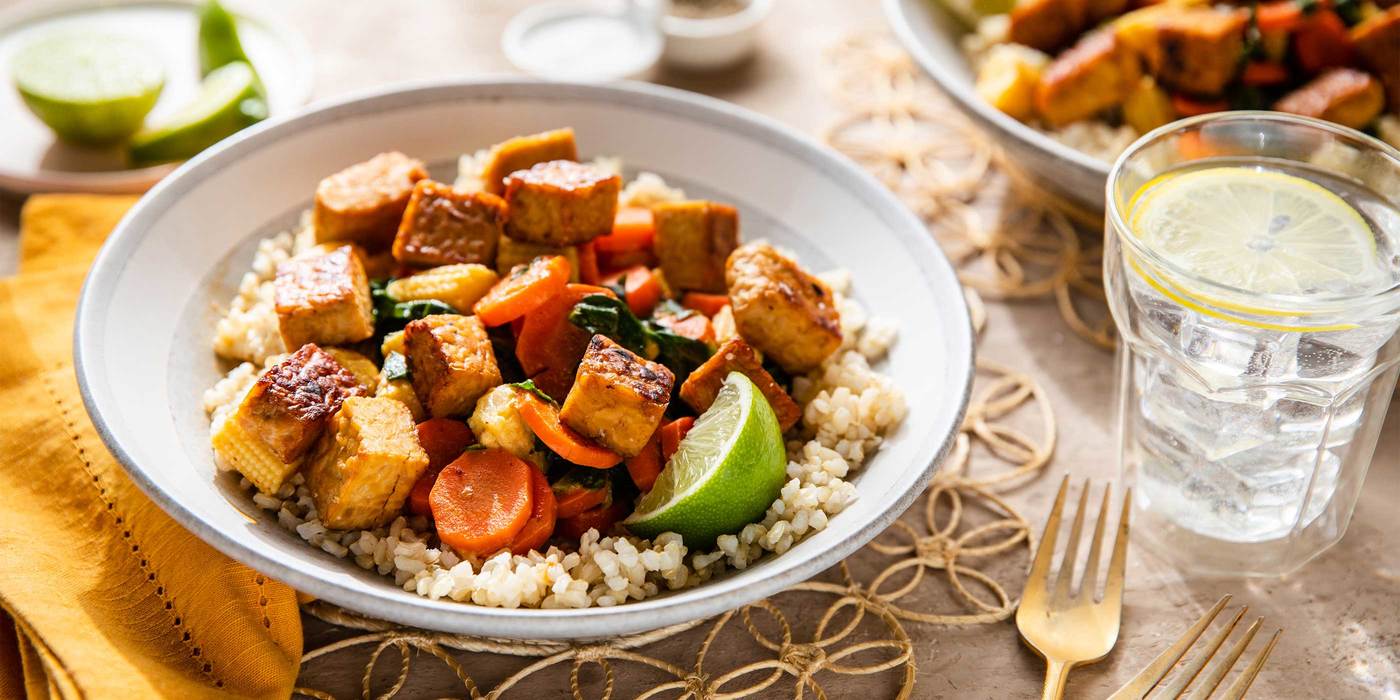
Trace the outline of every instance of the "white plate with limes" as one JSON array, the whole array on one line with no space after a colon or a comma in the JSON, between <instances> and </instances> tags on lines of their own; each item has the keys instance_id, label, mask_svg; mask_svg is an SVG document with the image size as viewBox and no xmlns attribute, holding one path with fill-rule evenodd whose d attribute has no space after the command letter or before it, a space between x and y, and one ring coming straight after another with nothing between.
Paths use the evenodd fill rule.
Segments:
<instances>
[{"instance_id":1,"label":"white plate with limes","mask_svg":"<svg viewBox=\"0 0 1400 700\"><path fill-rule=\"evenodd\" d=\"M144 81L153 69L160 77L158 97L145 122L155 124L187 108L202 91L198 34L200 5L192 0L35 0L0 11L0 71L4 84L0 96L0 190L26 193L43 191L142 192L173 169L173 164L132 165L124 145L78 146L60 139L25 103L16 85L16 60L37 43L58 42L51 50L71 57L75 49L61 42L74 37L109 37L99 51L121 51L120 43L137 46L145 63L130 68L131 79ZM289 113L304 104L310 96L313 67L309 50L302 36L285 24L236 12L238 37L265 88L267 111L273 116ZM90 128L118 127L124 119L140 119L141 106L115 106Z\"/></svg>"},{"instance_id":2,"label":"white plate with limes","mask_svg":"<svg viewBox=\"0 0 1400 700\"><path fill-rule=\"evenodd\" d=\"M86 406L105 442L145 492L182 524L214 546L303 592L381 619L450 632L528 639L599 639L699 620L778 592L828 569L886 529L922 492L959 432L974 370L971 326L958 277L917 216L857 165L786 126L718 100L647 84L591 84L523 81L433 83L371 92L247 128L192 159L150 191L114 231L88 276L76 321L75 357ZM822 529L783 552L695 587L613 607L571 610L491 608L417 596L383 577L309 546L252 503L232 477L214 467L200 394L223 374L210 345L221 307L231 298L261 239L296 224L322 177L379 153L396 150L425 160L434 179L452 181L460 156L513 136L572 126L584 157L616 156L629 173L654 172L692 196L732 203L739 211L744 240L764 239L793 252L810 270L848 269L855 298L869 310L898 324L898 339L877 369L897 382L907 401L907 416L853 479L859 497Z\"/></svg>"}]
</instances>

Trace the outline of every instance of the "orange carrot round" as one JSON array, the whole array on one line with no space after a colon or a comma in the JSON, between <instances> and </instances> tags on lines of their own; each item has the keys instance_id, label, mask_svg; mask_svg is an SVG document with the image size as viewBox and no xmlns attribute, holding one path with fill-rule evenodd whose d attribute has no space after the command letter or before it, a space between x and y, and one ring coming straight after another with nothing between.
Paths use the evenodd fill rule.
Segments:
<instances>
[{"instance_id":1,"label":"orange carrot round","mask_svg":"<svg viewBox=\"0 0 1400 700\"><path fill-rule=\"evenodd\" d=\"M532 512L524 527L517 533L510 546L512 553L522 555L543 546L553 534L556 523L556 501L550 485L544 475L539 470L532 470L531 480L532 486Z\"/></svg>"},{"instance_id":2,"label":"orange carrot round","mask_svg":"<svg viewBox=\"0 0 1400 700\"><path fill-rule=\"evenodd\" d=\"M569 462L583 466L598 468L610 468L623 460L621 456L595 443L562 423L556 408L533 395L522 393L517 394L517 408L522 418L540 440L550 449Z\"/></svg>"},{"instance_id":3,"label":"orange carrot round","mask_svg":"<svg viewBox=\"0 0 1400 700\"><path fill-rule=\"evenodd\" d=\"M576 516L583 512L606 504L610 492L605 487L595 489L575 489L566 494L556 494L557 517L561 519Z\"/></svg>"},{"instance_id":4,"label":"orange carrot round","mask_svg":"<svg viewBox=\"0 0 1400 700\"><path fill-rule=\"evenodd\" d=\"M474 305L474 312L486 326L499 326L525 315L555 295L565 287L572 271L569 261L561 256L538 257L526 265L516 266L507 277L496 284Z\"/></svg>"},{"instance_id":5,"label":"orange carrot round","mask_svg":"<svg viewBox=\"0 0 1400 700\"><path fill-rule=\"evenodd\" d=\"M428 468L415 483L409 495L409 509L413 514L430 515L429 495L439 473L447 464L454 460L477 440L467 425L461 421L445 418L433 418L417 425L418 441L429 457Z\"/></svg>"},{"instance_id":6,"label":"orange carrot round","mask_svg":"<svg viewBox=\"0 0 1400 700\"><path fill-rule=\"evenodd\" d=\"M651 269L643 265L638 265L610 276L604 282L610 286L622 286L625 298L630 310L640 318L648 318L660 302L663 292L660 281Z\"/></svg>"},{"instance_id":7,"label":"orange carrot round","mask_svg":"<svg viewBox=\"0 0 1400 700\"><path fill-rule=\"evenodd\" d=\"M612 231L594 240L598 252L611 254L639 250L647 250L652 247L654 236L654 220L651 210L638 207L624 207L617 210Z\"/></svg>"},{"instance_id":8,"label":"orange carrot round","mask_svg":"<svg viewBox=\"0 0 1400 700\"><path fill-rule=\"evenodd\" d=\"M1292 0L1280 0L1276 2L1261 3L1257 6L1255 19L1257 28L1261 32L1288 32L1297 28L1303 20L1303 12L1300 4Z\"/></svg>"},{"instance_id":9,"label":"orange carrot round","mask_svg":"<svg viewBox=\"0 0 1400 700\"><path fill-rule=\"evenodd\" d=\"M536 471L534 467L503 450L489 449L467 452L444 468L438 476L429 496L429 505L439 538L462 554L488 555L510 545L529 519L533 508L532 478Z\"/></svg>"},{"instance_id":10,"label":"orange carrot round","mask_svg":"<svg viewBox=\"0 0 1400 700\"><path fill-rule=\"evenodd\" d=\"M713 325L707 316L698 313L681 319L673 317L659 319L660 323L675 334L705 343L710 344L715 342L715 337Z\"/></svg>"},{"instance_id":11,"label":"orange carrot round","mask_svg":"<svg viewBox=\"0 0 1400 700\"><path fill-rule=\"evenodd\" d=\"M571 541L577 541L590 529L596 529L600 534L605 535L610 531L615 523L626 517L627 513L620 504L615 502L608 505L597 507L584 512L570 518L560 519L557 524L556 531L564 538Z\"/></svg>"},{"instance_id":12,"label":"orange carrot round","mask_svg":"<svg viewBox=\"0 0 1400 700\"><path fill-rule=\"evenodd\" d=\"M680 443L695 423L695 418L687 416L679 418L664 425L660 428L661 455L663 463L670 460L678 449Z\"/></svg>"},{"instance_id":13,"label":"orange carrot round","mask_svg":"<svg viewBox=\"0 0 1400 700\"><path fill-rule=\"evenodd\" d=\"M727 294L715 294L695 292L686 292L682 297L681 302L682 306L699 312L709 317L715 316L725 306L730 304Z\"/></svg>"},{"instance_id":14,"label":"orange carrot round","mask_svg":"<svg viewBox=\"0 0 1400 700\"><path fill-rule=\"evenodd\" d=\"M1245 66L1241 74L1241 82L1246 85L1257 86L1277 85L1286 82L1291 78L1287 67L1279 63L1252 61Z\"/></svg>"},{"instance_id":15,"label":"orange carrot round","mask_svg":"<svg viewBox=\"0 0 1400 700\"><path fill-rule=\"evenodd\" d=\"M625 463L629 475L636 486L643 492L651 490L664 465L660 441L660 429L652 436L642 451L635 456L627 459Z\"/></svg>"},{"instance_id":16,"label":"orange carrot round","mask_svg":"<svg viewBox=\"0 0 1400 700\"><path fill-rule=\"evenodd\" d=\"M571 388L577 368L592 335L570 322L568 316L578 302L592 294L616 295L605 287L577 284L567 284L564 289L528 314L517 335L516 355L525 374L534 380L538 387L552 397L563 398Z\"/></svg>"},{"instance_id":17,"label":"orange carrot round","mask_svg":"<svg viewBox=\"0 0 1400 700\"><path fill-rule=\"evenodd\" d=\"M586 284L598 284L601 277L595 243L591 241L578 246L579 270L579 282Z\"/></svg>"}]
</instances>

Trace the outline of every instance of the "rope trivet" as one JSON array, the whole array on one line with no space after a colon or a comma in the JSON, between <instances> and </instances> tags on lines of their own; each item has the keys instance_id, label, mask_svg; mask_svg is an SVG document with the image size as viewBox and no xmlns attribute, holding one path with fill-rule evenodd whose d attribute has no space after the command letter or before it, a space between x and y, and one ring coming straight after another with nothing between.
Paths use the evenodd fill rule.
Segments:
<instances>
[{"instance_id":1,"label":"rope trivet","mask_svg":"<svg viewBox=\"0 0 1400 700\"><path fill-rule=\"evenodd\" d=\"M911 698L916 674L914 643L903 624L972 625L1004 621L1014 613L1019 597L985 567L998 564L1019 585L1035 543L1029 522L998 493L1033 480L1049 463L1056 445L1056 420L1043 388L1030 375L979 357L973 397L952 452L919 502L861 552L816 579L718 617L599 643L580 644L497 639L426 632L373 619L318 601L302 607L308 614L337 625L366 632L306 652L303 667L352 648L371 647L359 686L362 698L392 698L408 684L416 651L441 660L470 698L498 698L532 678L568 687L574 698L615 696L618 668L647 669L666 678L636 695L640 698L742 698L756 696L788 678L794 697L828 697L820 682L828 677L897 673L900 698ZM1073 331L1103 347L1113 346L1106 313L1094 314L1104 300L1098 267L1102 247L1084 242L1068 218L1085 214L1064 209L1003 163L998 150L953 111L896 44L882 36L861 36L843 42L831 53L836 99L850 112L827 132L829 143L854 157L927 219L958 268L976 331L980 334L988 319L981 297L1003 300L1052 297ZM500 656L537 658L484 691L471 676L471 664L501 662ZM975 207L992 179L1007 183L999 220L989 226ZM763 657L726 668L713 651L748 642ZM812 631L801 635L788 620L789 611L813 620L812 595L828 600ZM386 687L375 686L375 664L391 649L399 658L398 670ZM941 610L928 593L939 571L960 611ZM707 628L696 649L652 646L702 625ZM297 695L330 700L334 697L316 689L296 688ZM582 677L587 666L596 666L602 677L590 685ZM876 572L864 581L851 571L857 558L862 570ZM971 512L980 510L982 522L969 523Z\"/></svg>"}]
</instances>

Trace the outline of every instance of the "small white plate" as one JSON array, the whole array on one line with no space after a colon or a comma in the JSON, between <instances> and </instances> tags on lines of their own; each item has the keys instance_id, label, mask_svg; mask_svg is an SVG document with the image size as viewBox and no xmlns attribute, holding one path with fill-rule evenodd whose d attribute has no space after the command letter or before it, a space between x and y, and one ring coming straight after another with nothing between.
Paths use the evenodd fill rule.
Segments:
<instances>
[{"instance_id":1,"label":"small white plate","mask_svg":"<svg viewBox=\"0 0 1400 700\"><path fill-rule=\"evenodd\" d=\"M77 30L136 37L159 54L166 72L164 89L149 119L156 119L183 106L197 93L200 80L197 48L198 4L192 0L34 0L0 11L0 125L0 189L22 193L62 191L101 192L142 192L176 167L172 164L141 168L128 168L121 146L104 149L83 148L63 143L29 111L13 86L9 71L13 54L48 33ZM270 112L274 116L288 113L305 104L310 95L313 65L305 40L287 25L238 12L240 38L267 89Z\"/></svg>"},{"instance_id":2,"label":"small white plate","mask_svg":"<svg viewBox=\"0 0 1400 700\"><path fill-rule=\"evenodd\" d=\"M191 160L145 195L109 238L85 284L75 323L75 359L86 406L106 444L147 494L182 524L220 550L302 591L378 618L423 628L507 638L578 639L611 637L708 617L778 592L827 569L879 534L920 494L957 435L968 399L973 366L971 325L957 276L920 220L860 167L812 140L763 117L711 98L644 84L597 85L527 81L431 83L364 94L249 128ZM457 157L515 135L572 125L584 156L618 156L630 171L651 170L694 196L729 202L738 207L745 240L765 238L794 251L813 270L845 267L853 274L855 295L870 311L899 324L899 337L881 368L904 391L909 409L905 420L853 480L860 498L791 550L699 586L620 606L571 610L498 609L420 597L394 586L393 581L312 547L255 506L230 474L216 472L200 397L222 374L210 345L219 308L231 298L261 239L295 223L325 175L389 149L425 159L436 179L453 179Z\"/></svg>"}]
</instances>

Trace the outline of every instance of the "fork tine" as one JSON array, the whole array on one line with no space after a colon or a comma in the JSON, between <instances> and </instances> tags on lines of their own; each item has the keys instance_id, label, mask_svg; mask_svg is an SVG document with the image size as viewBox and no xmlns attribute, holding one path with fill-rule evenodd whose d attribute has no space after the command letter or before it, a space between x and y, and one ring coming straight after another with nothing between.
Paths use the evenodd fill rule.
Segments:
<instances>
[{"instance_id":1,"label":"fork tine","mask_svg":"<svg viewBox=\"0 0 1400 700\"><path fill-rule=\"evenodd\" d=\"M1120 609L1124 585L1127 551L1129 536L1129 525L1132 496L1132 491L1130 487L1125 492L1114 548L1107 575L1103 600Z\"/></svg>"},{"instance_id":2,"label":"fork tine","mask_svg":"<svg viewBox=\"0 0 1400 700\"><path fill-rule=\"evenodd\" d=\"M1207 700L1229 672L1253 639L1263 622L1263 618L1257 618L1246 631L1239 640L1235 642L1225 655L1214 660L1199 681L1186 700Z\"/></svg>"},{"instance_id":3,"label":"fork tine","mask_svg":"<svg viewBox=\"0 0 1400 700\"><path fill-rule=\"evenodd\" d=\"M1140 700L1146 696L1199 638L1233 597L1227 593L1217 603L1189 628L1170 646L1161 653L1146 667L1111 696L1107 700Z\"/></svg>"},{"instance_id":4,"label":"fork tine","mask_svg":"<svg viewBox=\"0 0 1400 700\"><path fill-rule=\"evenodd\" d=\"M1274 647L1283 629L1279 628L1271 637L1262 651L1258 653L1249 665L1224 693L1220 700L1242 700L1251 685L1259 673Z\"/></svg>"},{"instance_id":5,"label":"fork tine","mask_svg":"<svg viewBox=\"0 0 1400 700\"><path fill-rule=\"evenodd\" d=\"M1048 591L1049 572L1070 476L1066 475L1063 479L1053 507L1048 519L1023 591L1023 598L1043 597Z\"/></svg>"},{"instance_id":6,"label":"fork tine","mask_svg":"<svg viewBox=\"0 0 1400 700\"><path fill-rule=\"evenodd\" d=\"M1158 697L1165 698L1180 698L1187 687L1196 677L1216 653L1237 626L1247 610L1247 606L1239 610L1232 620L1210 639L1204 649L1183 665L1181 671L1165 686Z\"/></svg>"},{"instance_id":7,"label":"fork tine","mask_svg":"<svg viewBox=\"0 0 1400 700\"><path fill-rule=\"evenodd\" d=\"M1060 560L1056 584L1052 599L1056 601L1069 601L1073 576L1076 565L1078 545L1082 535L1083 525L1087 508L1087 498L1090 491L1090 483L1086 481L1081 491L1066 548Z\"/></svg>"},{"instance_id":8,"label":"fork tine","mask_svg":"<svg viewBox=\"0 0 1400 700\"><path fill-rule=\"evenodd\" d=\"M1112 484L1105 485L1102 501L1094 531L1087 562L1086 569L1082 577L1078 597L1081 602L1091 602L1097 593L1099 570L1103 538L1106 528Z\"/></svg>"}]
</instances>

